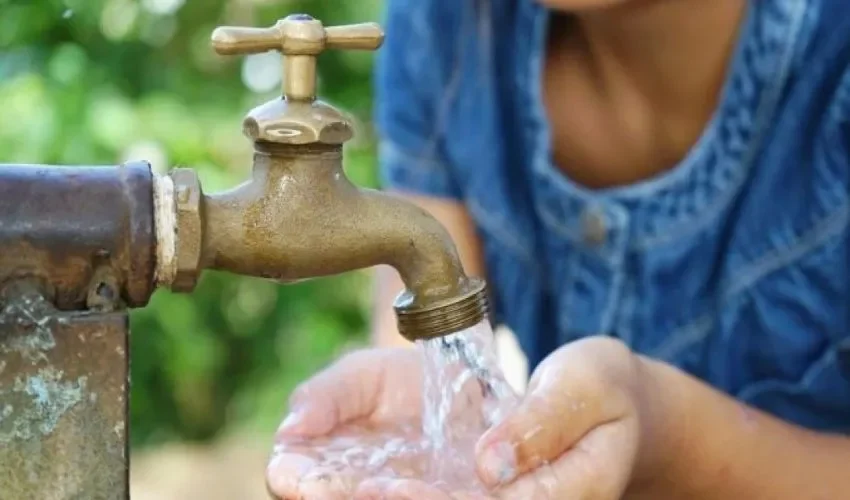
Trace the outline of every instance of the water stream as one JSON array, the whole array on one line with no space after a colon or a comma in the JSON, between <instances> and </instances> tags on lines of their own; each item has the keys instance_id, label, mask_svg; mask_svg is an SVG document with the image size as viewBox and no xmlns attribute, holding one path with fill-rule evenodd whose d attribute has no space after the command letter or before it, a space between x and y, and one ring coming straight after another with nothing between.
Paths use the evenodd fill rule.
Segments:
<instances>
[{"instance_id":1,"label":"water stream","mask_svg":"<svg viewBox=\"0 0 850 500\"><path fill-rule=\"evenodd\" d=\"M419 342L419 347L424 359L424 385L423 436L431 454L428 474L430 481L452 485L468 483L476 477L474 465L474 449L478 438L490 427L503 419L507 412L518 403L518 396L505 378L498 362L493 333L489 324L485 322L467 330L442 338Z\"/></svg>"}]
</instances>

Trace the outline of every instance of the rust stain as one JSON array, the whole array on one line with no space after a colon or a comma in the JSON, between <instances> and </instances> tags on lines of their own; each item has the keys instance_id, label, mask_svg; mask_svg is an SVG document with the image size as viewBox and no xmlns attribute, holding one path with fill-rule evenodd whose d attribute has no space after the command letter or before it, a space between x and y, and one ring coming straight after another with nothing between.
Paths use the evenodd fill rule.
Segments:
<instances>
[{"instance_id":1,"label":"rust stain","mask_svg":"<svg viewBox=\"0 0 850 500\"><path fill-rule=\"evenodd\" d=\"M153 292L154 244L152 174L147 163L130 163L116 167L65 167L41 165L0 165L0 285L22 279L38 278L48 299L61 310L81 310L92 306L86 302L97 297L97 280L106 268L111 279L107 292L117 295L130 307L144 306Z\"/></svg>"}]
</instances>

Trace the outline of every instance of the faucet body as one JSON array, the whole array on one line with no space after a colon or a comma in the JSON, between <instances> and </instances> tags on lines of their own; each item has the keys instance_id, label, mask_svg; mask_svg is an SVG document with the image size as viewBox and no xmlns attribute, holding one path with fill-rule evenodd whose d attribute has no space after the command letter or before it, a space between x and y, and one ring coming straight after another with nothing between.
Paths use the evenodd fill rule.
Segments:
<instances>
[{"instance_id":1,"label":"faucet body","mask_svg":"<svg viewBox=\"0 0 850 500\"><path fill-rule=\"evenodd\" d=\"M291 282L385 264L395 267L409 287L417 293L431 296L455 294L462 284L463 272L450 238L444 228L425 211L390 194L356 187L345 176L342 166L342 147L337 145L282 146L269 143L257 143L251 180L230 191L203 196L204 234L201 266L286 282Z\"/></svg>"},{"instance_id":2,"label":"faucet body","mask_svg":"<svg viewBox=\"0 0 850 500\"><path fill-rule=\"evenodd\" d=\"M213 46L222 54L251 53L275 49L284 55L283 95L250 111L243 123L243 132L255 144L251 179L227 192L205 195L194 171L179 169L157 183L158 284L180 291L191 291L202 269L218 269L287 283L385 264L395 267L407 287L395 303L400 333L411 340L445 336L485 320L488 307L484 281L465 275L455 245L442 225L423 209L390 194L356 187L346 178L342 164L343 144L353 136L351 124L338 110L315 98L316 56L327 48L376 49L383 41L383 32L374 24L327 28L308 16L290 16L271 28L218 28L213 35Z\"/></svg>"},{"instance_id":3,"label":"faucet body","mask_svg":"<svg viewBox=\"0 0 850 500\"><path fill-rule=\"evenodd\" d=\"M223 193L204 194L194 171L182 170L171 174L175 202L160 202L157 217L160 257L167 245L162 234L172 236L167 221L174 221L173 259L159 258L157 273L161 285L190 292L203 269L215 269L287 283L386 264L395 267L407 288L396 303L400 329L410 340L445 335L473 325L485 318L487 307L483 281L465 276L454 244L445 228L424 209L391 194L355 186L343 173L341 145L312 144L300 145L282 145L256 141L251 179Z\"/></svg>"}]
</instances>

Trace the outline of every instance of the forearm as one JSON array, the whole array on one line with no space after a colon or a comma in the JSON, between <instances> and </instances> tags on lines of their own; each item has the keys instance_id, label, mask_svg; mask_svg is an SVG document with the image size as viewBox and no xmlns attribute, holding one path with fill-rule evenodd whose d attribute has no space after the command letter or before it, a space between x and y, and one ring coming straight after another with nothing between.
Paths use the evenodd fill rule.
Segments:
<instances>
[{"instance_id":1,"label":"forearm","mask_svg":"<svg viewBox=\"0 0 850 500\"><path fill-rule=\"evenodd\" d=\"M846 466L850 461L850 439L844 436L821 434L789 424L745 405L672 367L644 359L646 370L651 380L648 384L664 400L658 402L666 414L650 433L659 446L654 459L656 468L633 498L708 500L817 500L831 500L850 490L850 475ZM648 442L643 448L654 446Z\"/></svg>"}]
</instances>

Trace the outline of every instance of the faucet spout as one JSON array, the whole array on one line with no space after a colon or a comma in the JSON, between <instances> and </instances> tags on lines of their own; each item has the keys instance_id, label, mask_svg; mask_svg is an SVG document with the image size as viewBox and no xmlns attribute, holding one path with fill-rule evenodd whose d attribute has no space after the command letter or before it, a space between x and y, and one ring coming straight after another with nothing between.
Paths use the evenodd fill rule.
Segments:
<instances>
[{"instance_id":1,"label":"faucet spout","mask_svg":"<svg viewBox=\"0 0 850 500\"><path fill-rule=\"evenodd\" d=\"M253 175L248 182L224 193L199 196L201 219L199 269L215 269L287 283L385 264L397 269L407 288L395 303L401 333L412 340L449 334L471 326L483 319L487 311L483 282L464 273L456 248L445 228L423 209L391 194L357 187L343 174L341 145L283 145L259 142L255 144Z\"/></svg>"}]
</instances>

